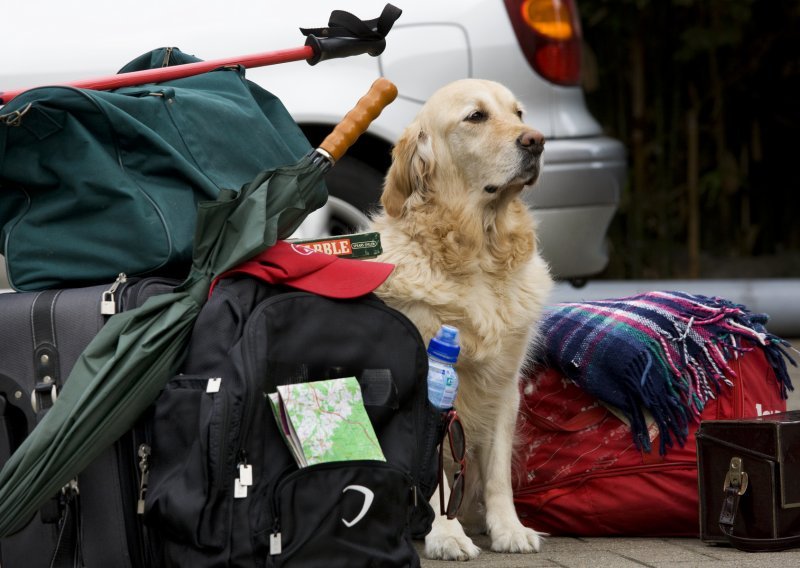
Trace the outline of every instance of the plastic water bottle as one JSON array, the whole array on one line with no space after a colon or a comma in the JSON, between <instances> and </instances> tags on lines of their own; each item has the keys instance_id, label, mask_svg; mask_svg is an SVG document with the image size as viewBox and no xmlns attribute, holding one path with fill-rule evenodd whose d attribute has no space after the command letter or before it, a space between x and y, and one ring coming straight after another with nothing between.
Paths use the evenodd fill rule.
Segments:
<instances>
[{"instance_id":1,"label":"plastic water bottle","mask_svg":"<svg viewBox=\"0 0 800 568\"><path fill-rule=\"evenodd\" d=\"M436 407L443 410L452 408L458 390L458 377L454 367L460 350L458 329L448 325L442 325L434 337L430 341L427 349L429 366L427 378L429 400Z\"/></svg>"}]
</instances>

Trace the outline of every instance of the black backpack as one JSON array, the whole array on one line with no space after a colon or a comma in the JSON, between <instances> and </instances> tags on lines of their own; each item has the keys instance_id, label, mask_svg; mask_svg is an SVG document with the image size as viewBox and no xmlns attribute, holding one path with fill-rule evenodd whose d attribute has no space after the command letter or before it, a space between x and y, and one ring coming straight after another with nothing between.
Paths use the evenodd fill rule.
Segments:
<instances>
[{"instance_id":1,"label":"black backpack","mask_svg":"<svg viewBox=\"0 0 800 568\"><path fill-rule=\"evenodd\" d=\"M414 324L372 294L351 300L335 300L243 277L221 279L197 320L182 373L171 380L155 405L149 483L146 499L146 522L164 537L163 564L173 566L348 566L420 566L411 538L427 534L434 514L428 502L438 480L437 446L442 436L442 416L427 400L427 358L425 346ZM277 385L351 376L358 377L366 409L387 461L343 461L298 468L276 424L267 396ZM253 477L244 497L234 495L236 484L241 492L244 468ZM365 487L375 496L370 502L361 492L344 490L354 485Z\"/></svg>"}]
</instances>

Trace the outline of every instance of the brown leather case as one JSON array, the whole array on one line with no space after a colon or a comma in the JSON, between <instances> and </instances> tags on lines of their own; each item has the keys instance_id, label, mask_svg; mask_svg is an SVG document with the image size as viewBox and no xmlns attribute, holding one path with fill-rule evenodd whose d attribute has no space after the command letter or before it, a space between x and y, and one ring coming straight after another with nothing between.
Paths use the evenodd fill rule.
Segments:
<instances>
[{"instance_id":1,"label":"brown leather case","mask_svg":"<svg viewBox=\"0 0 800 568\"><path fill-rule=\"evenodd\" d=\"M727 420L713 420L701 422L697 435L698 472L701 540L710 543L728 543L737 548L749 551L771 551L800 547L800 410L759 417Z\"/></svg>"}]
</instances>

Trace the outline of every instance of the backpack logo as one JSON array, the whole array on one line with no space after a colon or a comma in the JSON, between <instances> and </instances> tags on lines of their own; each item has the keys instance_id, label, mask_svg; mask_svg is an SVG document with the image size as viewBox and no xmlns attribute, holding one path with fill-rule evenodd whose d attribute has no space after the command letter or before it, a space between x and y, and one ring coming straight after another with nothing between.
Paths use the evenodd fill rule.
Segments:
<instances>
[{"instance_id":1,"label":"backpack logo","mask_svg":"<svg viewBox=\"0 0 800 568\"><path fill-rule=\"evenodd\" d=\"M360 485L349 485L342 490L343 494L349 490L353 490L358 491L364 495L364 501L360 513L350 521L343 518L341 519L345 526L349 528L353 526L361 520L367 513L374 499L374 493L369 489Z\"/></svg>"}]
</instances>

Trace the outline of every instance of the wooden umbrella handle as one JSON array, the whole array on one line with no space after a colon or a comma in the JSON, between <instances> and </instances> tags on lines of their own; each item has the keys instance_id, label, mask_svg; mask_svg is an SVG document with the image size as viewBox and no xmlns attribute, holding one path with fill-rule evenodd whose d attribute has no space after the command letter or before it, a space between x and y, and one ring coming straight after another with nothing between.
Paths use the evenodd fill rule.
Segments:
<instances>
[{"instance_id":1,"label":"wooden umbrella handle","mask_svg":"<svg viewBox=\"0 0 800 568\"><path fill-rule=\"evenodd\" d=\"M382 110L397 97L397 87L386 78L380 77L372 84L369 90L345 116L342 120L324 140L319 147L330 155L337 162L347 150L380 114Z\"/></svg>"}]
</instances>

